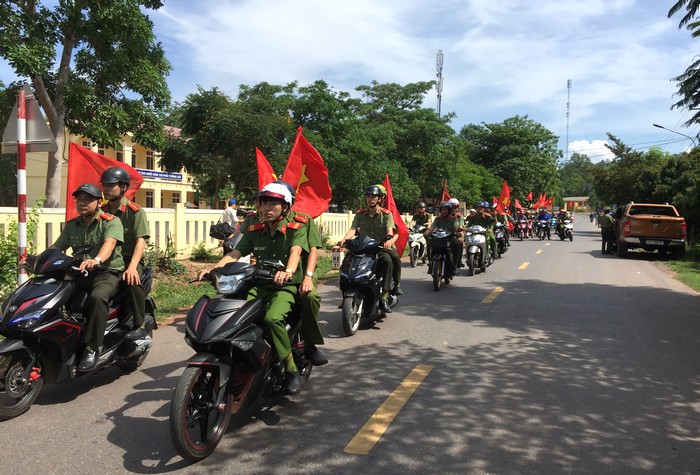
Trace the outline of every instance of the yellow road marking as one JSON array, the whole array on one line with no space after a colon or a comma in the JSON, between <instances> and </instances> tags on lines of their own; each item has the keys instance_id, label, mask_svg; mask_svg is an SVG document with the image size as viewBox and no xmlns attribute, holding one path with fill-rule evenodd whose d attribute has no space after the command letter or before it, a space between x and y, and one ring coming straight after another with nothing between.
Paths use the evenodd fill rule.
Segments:
<instances>
[{"instance_id":1,"label":"yellow road marking","mask_svg":"<svg viewBox=\"0 0 700 475\"><path fill-rule=\"evenodd\" d=\"M528 268L529 262L525 262L519 266L518 269L522 270L526 268L527 266Z\"/></svg>"},{"instance_id":2,"label":"yellow road marking","mask_svg":"<svg viewBox=\"0 0 700 475\"><path fill-rule=\"evenodd\" d=\"M496 287L488 296L483 299L481 303L486 304L488 304L494 301L500 293L504 291L505 290L501 287Z\"/></svg>"},{"instance_id":3,"label":"yellow road marking","mask_svg":"<svg viewBox=\"0 0 700 475\"><path fill-rule=\"evenodd\" d=\"M346 446L344 452L351 454L364 455L368 454L379 440L393 420L413 393L427 376L433 367L428 365L417 365L390 395Z\"/></svg>"},{"instance_id":4,"label":"yellow road marking","mask_svg":"<svg viewBox=\"0 0 700 475\"><path fill-rule=\"evenodd\" d=\"M543 250L538 250L537 249L536 254L540 255L539 254L543 253Z\"/></svg>"}]
</instances>

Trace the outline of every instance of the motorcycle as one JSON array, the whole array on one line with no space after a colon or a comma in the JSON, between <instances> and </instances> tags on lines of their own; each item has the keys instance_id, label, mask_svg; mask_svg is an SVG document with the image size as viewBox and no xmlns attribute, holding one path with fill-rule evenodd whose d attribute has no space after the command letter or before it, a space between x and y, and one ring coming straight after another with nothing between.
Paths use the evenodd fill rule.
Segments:
<instances>
[{"instance_id":1,"label":"motorcycle","mask_svg":"<svg viewBox=\"0 0 700 475\"><path fill-rule=\"evenodd\" d=\"M528 227L527 219L523 218L517 221L515 227L516 236L522 241L524 237L527 237Z\"/></svg>"},{"instance_id":2,"label":"motorcycle","mask_svg":"<svg viewBox=\"0 0 700 475\"><path fill-rule=\"evenodd\" d=\"M562 241L567 238L571 241L573 241L573 234L572 232L573 228L573 224L570 219L566 219L559 225L558 234L559 237Z\"/></svg>"},{"instance_id":3,"label":"motorcycle","mask_svg":"<svg viewBox=\"0 0 700 475\"><path fill-rule=\"evenodd\" d=\"M135 340L125 338L132 326L132 313L126 288L120 286L118 293L110 302L103 347L95 369L81 373L76 369L85 348L81 340L88 316L84 313L89 291L79 288L75 279L80 273L79 267L81 259L70 257L56 249L49 249L36 256L28 256L25 267L33 275L9 295L1 305L0 335L5 338L0 344L0 420L8 420L26 412L36 399L44 383L64 383L113 365L125 371L133 371L141 365L150 351L152 332L155 327L155 303L149 295L152 284L151 268L146 268L141 278L146 294L146 308L145 329L148 336ZM92 252L95 246L83 246L73 250L75 256Z\"/></svg>"},{"instance_id":4,"label":"motorcycle","mask_svg":"<svg viewBox=\"0 0 700 475\"><path fill-rule=\"evenodd\" d=\"M380 307L380 302L382 295L382 275L379 271L379 261L376 254L383 249L382 244L364 234L352 240L346 241L345 246L347 253L340 267L340 287L343 297L341 305L343 327L346 335L351 336L355 334L362 323L370 323L385 317L385 313ZM389 292L388 303L392 308L398 304L398 296Z\"/></svg>"},{"instance_id":5,"label":"motorcycle","mask_svg":"<svg viewBox=\"0 0 700 475\"><path fill-rule=\"evenodd\" d=\"M417 262L420 260L425 264L427 257L427 246L425 237L423 233L426 228L424 225L415 225L410 230L408 241L410 252L410 259L411 267L415 267Z\"/></svg>"},{"instance_id":6,"label":"motorcycle","mask_svg":"<svg viewBox=\"0 0 700 475\"><path fill-rule=\"evenodd\" d=\"M185 322L185 342L197 352L188 361L173 394L169 417L170 435L179 455L189 461L198 461L211 454L226 433L232 414L238 413L263 398L277 396L286 393L285 364L278 360L270 344L264 337L263 322L267 308L261 298L247 300L248 292L257 285L273 283L274 272L266 269L279 270L286 268L281 261L263 260L259 269L243 262L232 262L207 274L206 279L218 291L214 297L203 295L187 314ZM300 370L303 388L308 381L312 370L312 363L305 357L300 315L296 307L286 318L294 362Z\"/></svg>"},{"instance_id":7,"label":"motorcycle","mask_svg":"<svg viewBox=\"0 0 700 475\"><path fill-rule=\"evenodd\" d=\"M433 286L435 291L439 291L443 279L446 284L449 284L454 276L454 265L452 251L452 241L455 235L454 231L447 231L439 228L432 231L429 237L430 257L430 267L429 271L433 278Z\"/></svg>"},{"instance_id":8,"label":"motorcycle","mask_svg":"<svg viewBox=\"0 0 700 475\"><path fill-rule=\"evenodd\" d=\"M550 229L548 220L544 219L540 219L537 224L537 235L542 241L546 236L548 240L551 239Z\"/></svg>"},{"instance_id":9,"label":"motorcycle","mask_svg":"<svg viewBox=\"0 0 700 475\"><path fill-rule=\"evenodd\" d=\"M497 244L497 253L499 258L505 253L507 249L506 236L506 231L507 233L506 227L502 222L496 222L494 232Z\"/></svg>"},{"instance_id":10,"label":"motorcycle","mask_svg":"<svg viewBox=\"0 0 700 475\"><path fill-rule=\"evenodd\" d=\"M468 228L466 233L467 259L468 275L473 276L477 267L481 272L485 272L487 266L491 265L493 261L487 249L487 243L486 236L488 230L479 225L475 225Z\"/></svg>"}]
</instances>

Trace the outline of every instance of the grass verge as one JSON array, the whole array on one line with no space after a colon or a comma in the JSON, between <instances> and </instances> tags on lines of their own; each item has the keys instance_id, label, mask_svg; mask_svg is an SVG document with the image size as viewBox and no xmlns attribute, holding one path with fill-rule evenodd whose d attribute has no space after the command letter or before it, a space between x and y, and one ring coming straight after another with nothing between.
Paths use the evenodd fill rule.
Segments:
<instances>
[{"instance_id":1,"label":"grass verge","mask_svg":"<svg viewBox=\"0 0 700 475\"><path fill-rule=\"evenodd\" d=\"M674 278L687 285L700 293L700 245L697 245L687 249L685 258L682 260L670 260L665 263L675 274Z\"/></svg>"}]
</instances>

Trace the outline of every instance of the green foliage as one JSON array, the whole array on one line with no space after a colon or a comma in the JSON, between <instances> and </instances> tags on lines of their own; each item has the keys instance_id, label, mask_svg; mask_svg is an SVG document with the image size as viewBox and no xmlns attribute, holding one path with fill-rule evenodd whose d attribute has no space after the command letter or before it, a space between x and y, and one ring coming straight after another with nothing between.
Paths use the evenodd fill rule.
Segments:
<instances>
[{"instance_id":1,"label":"green foliage","mask_svg":"<svg viewBox=\"0 0 700 475\"><path fill-rule=\"evenodd\" d=\"M594 166L587 155L574 153L569 161L560 167L559 172L562 184L562 192L563 196L589 196L593 188L594 178L592 170Z\"/></svg>"},{"instance_id":2,"label":"green foliage","mask_svg":"<svg viewBox=\"0 0 700 475\"><path fill-rule=\"evenodd\" d=\"M172 239L169 235L168 238L165 249L161 249L150 244L147 247L144 253L144 258L146 265L151 267L157 272L172 275L182 275L187 272L187 268L180 262L176 258L176 254Z\"/></svg>"},{"instance_id":3,"label":"green foliage","mask_svg":"<svg viewBox=\"0 0 700 475\"><path fill-rule=\"evenodd\" d=\"M17 221L13 219L6 223L8 229L4 236L0 236L0 299L4 298L17 286L18 264L18 228ZM27 214L26 229L27 227L27 255L34 254L35 250L34 242L39 218L39 209L43 203L43 197Z\"/></svg>"},{"instance_id":4,"label":"green foliage","mask_svg":"<svg viewBox=\"0 0 700 475\"><path fill-rule=\"evenodd\" d=\"M687 126L700 123L700 89L700 57L695 56L691 65L680 75L674 78L678 83L678 91L677 95L681 97L673 106L673 108L685 108L689 111L694 111L689 120L684 124ZM670 9L668 13L669 18L684 8L686 12L682 17L679 23L679 28L685 27L691 31L692 37L696 38L700 36L700 21L698 21L698 13L700 10L700 0L677 0Z\"/></svg>"},{"instance_id":5,"label":"green foliage","mask_svg":"<svg viewBox=\"0 0 700 475\"><path fill-rule=\"evenodd\" d=\"M207 262L212 261L218 261L220 258L220 256L213 254L210 250L206 249L204 240L199 243L196 247L194 247L191 253L191 258L195 261L203 261Z\"/></svg>"},{"instance_id":6,"label":"green foliage","mask_svg":"<svg viewBox=\"0 0 700 475\"><path fill-rule=\"evenodd\" d=\"M158 305L157 315L159 320L172 316L174 313L185 312L203 295L215 296L216 292L212 286L204 283L196 285L190 284L186 275L180 275L164 279L160 276L156 276L155 284L151 294Z\"/></svg>"},{"instance_id":7,"label":"green foliage","mask_svg":"<svg viewBox=\"0 0 700 475\"><path fill-rule=\"evenodd\" d=\"M329 273L332 273L332 260L331 256L319 256L317 263L315 274L317 275L319 279L327 277Z\"/></svg>"}]
</instances>

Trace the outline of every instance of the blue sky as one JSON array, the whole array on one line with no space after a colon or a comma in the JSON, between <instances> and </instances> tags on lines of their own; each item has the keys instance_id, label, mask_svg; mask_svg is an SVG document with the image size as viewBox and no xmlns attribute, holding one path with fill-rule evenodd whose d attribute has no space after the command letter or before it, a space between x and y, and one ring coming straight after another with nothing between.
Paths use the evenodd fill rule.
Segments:
<instances>
[{"instance_id":1,"label":"blue sky","mask_svg":"<svg viewBox=\"0 0 700 475\"><path fill-rule=\"evenodd\" d=\"M333 0L221 0L215 1L166 0L164 8L149 14L173 68L168 80L175 101L181 101L199 85L205 88L216 86L235 98L240 84L252 85L264 81L279 85L297 81L303 85L322 78L336 90L354 93L355 87L372 81L405 83L435 79L437 50L444 51L442 111L457 114L452 124L456 130L469 123L497 123L516 115L527 115L560 137L560 148L566 150L567 79L571 79L569 129L569 152L587 153L594 162L606 158L606 151L601 145L609 131L638 150L656 146L673 153L684 151L692 141L652 126L653 122L694 137L700 130L682 127L691 112L671 109L678 86L672 78L682 73L692 61L700 42L677 27L680 16L666 17L673 0L460 0ZM9 82L8 65L0 63L0 79ZM437 106L434 90L424 104L429 107Z\"/></svg>"}]
</instances>

